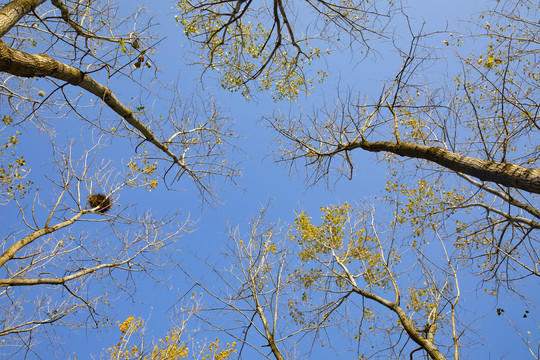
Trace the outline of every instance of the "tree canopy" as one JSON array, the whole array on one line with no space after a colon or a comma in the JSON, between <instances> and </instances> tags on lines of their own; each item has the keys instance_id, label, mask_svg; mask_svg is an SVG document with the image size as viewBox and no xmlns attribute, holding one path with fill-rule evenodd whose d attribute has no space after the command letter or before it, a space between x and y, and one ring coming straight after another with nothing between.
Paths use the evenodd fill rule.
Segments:
<instances>
[{"instance_id":1,"label":"tree canopy","mask_svg":"<svg viewBox=\"0 0 540 360\"><path fill-rule=\"evenodd\" d=\"M531 0L484 1L480 10L465 7L458 21L430 12L423 19L418 5L392 1L322 1L182 0L171 4L142 6L114 1L10 0L0 10L0 117L0 184L2 236L0 302L5 314L0 319L0 355L24 358L67 358L74 351L59 339L82 330L113 333L106 346L72 356L114 359L342 358L451 359L474 357L487 348L499 349L502 344L483 344L499 327L512 336L503 356L540 358L536 300L539 288L540 172L540 75L538 71L540 8ZM146 302L174 318L165 329L153 325ZM385 175L374 194L363 189L379 173ZM296 198L295 181L307 189L304 204ZM175 292L166 299L152 293L161 287ZM166 67L182 72L175 82ZM169 54L173 42L178 56ZM296 201L293 209L284 200Z\"/></svg>"}]
</instances>

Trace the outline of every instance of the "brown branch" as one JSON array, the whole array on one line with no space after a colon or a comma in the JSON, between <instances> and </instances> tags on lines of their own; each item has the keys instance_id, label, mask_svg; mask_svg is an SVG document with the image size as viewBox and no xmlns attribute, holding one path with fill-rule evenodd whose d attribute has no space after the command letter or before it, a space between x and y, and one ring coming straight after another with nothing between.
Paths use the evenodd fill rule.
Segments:
<instances>
[{"instance_id":1,"label":"brown branch","mask_svg":"<svg viewBox=\"0 0 540 360\"><path fill-rule=\"evenodd\" d=\"M89 31L87 31L70 17L70 9L65 3L60 0L51 0L51 3L60 10L61 16L64 21L80 36L87 38L91 38L100 40L109 41L120 43L121 39L120 38L108 37L100 36Z\"/></svg>"},{"instance_id":2,"label":"brown branch","mask_svg":"<svg viewBox=\"0 0 540 360\"><path fill-rule=\"evenodd\" d=\"M46 285L62 285L69 281L73 280L106 268L116 268L130 261L133 257L117 263L101 264L97 266L82 270L73 274L64 277L58 278L45 278L23 279L0 279L0 287L7 286L23 286Z\"/></svg>"},{"instance_id":3,"label":"brown branch","mask_svg":"<svg viewBox=\"0 0 540 360\"><path fill-rule=\"evenodd\" d=\"M67 220L50 227L46 227L36 231L20 240L16 242L5 251L0 257L0 267L6 264L7 261L11 260L20 249L26 246L42 236L49 234L72 224L79 219L82 215L86 213L91 212L90 210L83 210L71 218Z\"/></svg>"},{"instance_id":4,"label":"brown branch","mask_svg":"<svg viewBox=\"0 0 540 360\"><path fill-rule=\"evenodd\" d=\"M379 152L383 151L406 157L424 159L438 164L448 169L475 177L483 181L489 181L497 183L501 185L520 189L532 193L540 194L540 169L529 168L513 164L509 164L475 158L458 154L439 147L422 145L410 143L396 143L384 141L378 142L369 142L365 140L358 140L339 147L332 153L327 155L332 155L339 152L352 150L358 148L372 152Z\"/></svg>"},{"instance_id":5,"label":"brown branch","mask_svg":"<svg viewBox=\"0 0 540 360\"><path fill-rule=\"evenodd\" d=\"M530 205L524 202L518 200L508 195L503 192L490 187L483 183L477 181L463 174L458 173L458 175L477 187L490 193L500 198L509 204L520 208L539 219L540 219L540 213L537 209Z\"/></svg>"},{"instance_id":6,"label":"brown branch","mask_svg":"<svg viewBox=\"0 0 540 360\"><path fill-rule=\"evenodd\" d=\"M176 164L180 166L191 175L196 178L187 167L182 160L169 150L167 145L157 139L154 135L140 120L136 118L132 110L121 103L116 97L111 90L101 84L80 70L76 68L53 59L49 56L45 54L30 54L9 48L5 43L0 40L0 71L8 73L12 75L24 77L49 77L64 81L72 85L80 87L88 91L105 102L108 107L120 116L132 126L137 129L144 139L151 143L164 153Z\"/></svg>"},{"instance_id":7,"label":"brown branch","mask_svg":"<svg viewBox=\"0 0 540 360\"><path fill-rule=\"evenodd\" d=\"M45 0L16 0L8 3L0 9L0 38L4 36L21 18L36 8L36 7L45 2Z\"/></svg>"},{"instance_id":8,"label":"brown branch","mask_svg":"<svg viewBox=\"0 0 540 360\"><path fill-rule=\"evenodd\" d=\"M365 298L370 299L382 305L397 314L400 321L403 327L411 339L414 341L426 351L432 359L439 360L444 360L446 359L431 340L425 338L416 330L414 325L404 311L397 302L392 302L378 295L360 288L357 284L355 279L343 261L335 254L334 250L332 250L332 255L338 264L345 272L349 281L352 286L352 291L360 295ZM400 298L396 295L396 301Z\"/></svg>"}]
</instances>

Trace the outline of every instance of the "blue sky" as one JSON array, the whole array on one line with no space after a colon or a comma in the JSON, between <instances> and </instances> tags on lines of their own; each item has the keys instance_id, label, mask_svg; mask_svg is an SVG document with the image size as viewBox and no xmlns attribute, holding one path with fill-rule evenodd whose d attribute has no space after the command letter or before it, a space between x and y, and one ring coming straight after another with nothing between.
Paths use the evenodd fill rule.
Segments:
<instances>
[{"instance_id":1,"label":"blue sky","mask_svg":"<svg viewBox=\"0 0 540 360\"><path fill-rule=\"evenodd\" d=\"M194 92L213 97L235 122L235 127L241 137L238 141L243 176L238 180L240 189L225 185L219 197L222 204L204 205L192 190L169 192L161 187L151 192L135 190L122 194L121 202L136 204L139 212L149 211L161 214L178 210L196 222L194 232L184 235L177 244L181 250L176 261L211 283L214 277L200 262L199 258L225 266L222 262L221 250L227 240L228 224L246 229L249 219L257 214L259 207L271 200L271 218L289 224L294 218L294 211L304 210L316 217L320 206L367 200L381 195L384 190L386 166L376 162L375 156L367 153L355 153L356 170L353 179L307 186L301 164L298 172L288 173L286 166L275 163L272 153L276 149L275 134L261 118L277 111L302 110L309 112L323 101L333 103L339 83L340 88L351 88L373 97L378 96L383 82L393 76L400 66L400 59L389 46L358 64L354 54L347 50L335 53L325 60L329 76L324 84L316 88L311 96L299 98L297 102L273 102L269 94L257 94L256 98L248 102L238 93L231 93L221 88L211 72L203 78L204 88L199 82L199 67L186 65L190 62L186 57L187 41L174 19L174 3L165 1L147 3L159 26L159 33L167 36L159 45L155 56L162 78L175 80L182 94L187 97ZM508 359L525 359L529 355L510 325L490 309L497 307L508 309L506 315L514 320L517 326L530 326L522 316L525 308L512 306L514 299L509 299L496 304L472 283L463 285L464 295L471 304L480 305L471 310L471 316L479 316L482 311L490 310L477 324L479 333L486 338L485 343L476 344L474 352L464 351L463 358ZM130 315L146 319L148 336L160 337L173 325L171 308L190 286L182 271L173 269L158 276L165 281L159 285L147 277L138 281L137 291L133 298L111 303L114 321L122 321ZM404 10L411 15L413 29L419 30L423 23L426 32L449 28L459 28L465 25L456 21L483 10L488 1L426 1L409 1ZM102 349L114 345L119 335L117 328L113 326L95 332L82 330L72 333L68 330L59 330L60 337L64 342L65 355L82 359L99 358ZM41 149L49 147L47 139L34 137L31 132L22 137L21 146L29 163L48 162L42 156ZM87 134L80 124L64 118L54 125L67 130L76 138ZM132 149L128 143L114 142L109 148L117 161L128 158ZM137 91L122 82L110 86L120 96L136 96ZM433 69L432 80L457 70L450 64L448 68ZM326 359L336 355L318 351L311 354L311 359ZM402 32L397 35L407 49L408 33ZM432 41L441 44L445 34L433 37ZM41 169L33 167L32 176L41 176ZM1 221L9 221L11 214L2 214ZM190 189L182 186L185 179L175 185L181 189ZM164 105L157 102L154 108L160 110ZM537 287L532 293L538 295ZM531 281L531 286L539 285Z\"/></svg>"}]
</instances>

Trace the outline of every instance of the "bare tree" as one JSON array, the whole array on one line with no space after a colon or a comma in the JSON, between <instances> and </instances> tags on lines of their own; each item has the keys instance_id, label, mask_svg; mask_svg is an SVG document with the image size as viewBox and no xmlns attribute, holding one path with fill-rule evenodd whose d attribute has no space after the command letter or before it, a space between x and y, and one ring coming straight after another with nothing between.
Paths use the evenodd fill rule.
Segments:
<instances>
[{"instance_id":1,"label":"bare tree","mask_svg":"<svg viewBox=\"0 0 540 360\"><path fill-rule=\"evenodd\" d=\"M189 116L190 106L181 102L175 92L169 113L155 114L142 97L138 97L139 104L133 107L120 100L111 87L127 80L135 83L135 89L152 94L150 84L158 74L151 57L158 40L150 34L152 23L140 26L143 16L141 10L125 18L120 17L118 8L106 1L79 2L45 1L14 1L7 3L1 10L0 71L4 73L1 94L14 112L10 115L17 121L32 121L45 130L52 125L45 122L47 118L71 116L78 117L104 132L132 139L134 145L148 143L154 149L150 155L176 174L172 181L186 174L204 195L213 195L212 180L214 176L232 178L237 174L237 169L226 161L229 143L227 139L235 136L226 118L220 115L213 102L204 103L197 110L199 116Z\"/></svg>"},{"instance_id":2,"label":"bare tree","mask_svg":"<svg viewBox=\"0 0 540 360\"><path fill-rule=\"evenodd\" d=\"M34 342L42 341L45 333L55 334L55 326L95 328L108 321L107 303L122 293L133 295L136 280L143 274L154 274L166 264L176 241L187 228L189 221L173 214L164 218L155 218L149 213L139 215L129 206L121 206L121 193L134 187L153 186L152 171L131 166L124 174L115 169L111 163L103 161L98 151L102 144L98 143L83 151L72 145L64 149L57 146L53 151L54 159L49 168L48 184L41 182L42 190L36 189L28 201L16 198L6 208L17 212L22 222L4 227L2 239L0 293L0 302L4 314L0 321L0 335L3 339L1 353L6 356L17 352L34 353ZM92 290L98 284L101 291Z\"/></svg>"},{"instance_id":3,"label":"bare tree","mask_svg":"<svg viewBox=\"0 0 540 360\"><path fill-rule=\"evenodd\" d=\"M178 1L179 14L177 20L183 26L185 35L197 45L197 58L202 47L202 59L198 60L207 69L217 70L220 74L222 86L232 91L241 90L244 96L249 97L252 92L250 83L255 83L255 89L272 91L275 99L294 99L302 92L309 92L317 81L322 82L327 75L321 67L314 75L308 66L332 50L347 46L352 43L360 43L363 48L364 56L369 52L371 40L386 36L384 30L396 5L391 1L374 2L360 1L351 2L337 1L323 1L289 2L278 0L260 3L251 0L243 1L233 0L214 2L200 0L194 1ZM342 30L346 31L343 37L339 34Z\"/></svg>"},{"instance_id":4,"label":"bare tree","mask_svg":"<svg viewBox=\"0 0 540 360\"><path fill-rule=\"evenodd\" d=\"M134 294L136 282L144 274L155 275L172 261L169 256L176 248L175 243L190 222L179 211L159 218L148 212L137 213L136 207L121 199L121 195L134 188L154 189L159 186L198 192L204 200L214 200L216 180L222 178L233 182L238 172L235 161L230 155L236 146L230 142L236 137L229 119L223 115L211 99L201 95L186 96L160 80L159 64L153 60L160 40L155 34L153 20L142 7L130 14L110 1L14 0L4 3L0 11L0 103L3 123L2 135L0 195L2 199L2 250L0 254L0 302L3 312L0 321L1 352L3 356L33 353L38 342L48 339L55 349L61 350L55 329L80 327L95 328L109 322L107 304L117 296ZM17 140L40 136L50 139L50 147L41 149L43 163L27 162L24 151L16 147ZM117 151L127 145L128 152Z\"/></svg>"},{"instance_id":5,"label":"bare tree","mask_svg":"<svg viewBox=\"0 0 540 360\"><path fill-rule=\"evenodd\" d=\"M430 60L423 56L420 44L426 39L424 35L414 36L409 51L404 51L402 68L380 93L380 97L372 102L360 94L340 95L335 104L319 109L311 115L276 116L269 120L282 137L282 147L277 151L279 159L296 163L303 159L313 182L332 177L336 173L350 178L354 171L354 154L363 151L383 154L378 157L392 167L386 189L393 194L389 196L403 212L399 220L409 222L417 231L417 236L423 236L426 229L438 229L443 221L453 220L456 225L443 236L456 247L462 249L466 258L480 260L483 278L493 283L495 294L500 286L512 289L512 280L539 276L537 244L540 215L536 206L540 187L540 170L536 167L539 159L537 116L540 106L537 100L540 89L535 79L537 74L527 65L535 62L536 33L527 28L537 21L539 14L536 8L526 6L526 2L508 1L501 9L505 15L486 13L493 23L484 27L485 34L475 35L476 46L484 43L484 47L465 57L458 56L454 58L462 70L453 77L454 86L443 82L438 88L430 85L429 74L422 71ZM467 39L456 33L449 33L446 44L458 47ZM515 7L521 10L510 15L503 10ZM459 214L474 214L465 220ZM502 25L507 20L514 21L508 26Z\"/></svg>"},{"instance_id":6,"label":"bare tree","mask_svg":"<svg viewBox=\"0 0 540 360\"><path fill-rule=\"evenodd\" d=\"M291 252L282 245L284 240L279 224L268 222L268 206L262 208L259 215L251 220L248 230L244 236L238 228L230 228L228 245L223 254L226 260L222 270L217 264L206 264L219 280L215 283L209 283L195 275L192 271L184 270L194 283L194 291L203 290L198 309L179 312L188 312L193 319L198 319L204 330L230 336L238 344L237 349L239 356L257 356L269 359L290 359L298 357L294 343L310 325L300 326L291 325L287 316L288 307L287 303L291 297L294 280L291 276Z\"/></svg>"}]
</instances>

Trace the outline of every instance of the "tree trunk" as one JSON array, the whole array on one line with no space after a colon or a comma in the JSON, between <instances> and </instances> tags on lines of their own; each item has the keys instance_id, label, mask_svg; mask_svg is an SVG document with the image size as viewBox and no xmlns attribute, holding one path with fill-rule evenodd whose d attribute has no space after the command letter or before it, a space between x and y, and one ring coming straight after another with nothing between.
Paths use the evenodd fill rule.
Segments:
<instances>
[{"instance_id":1,"label":"tree trunk","mask_svg":"<svg viewBox=\"0 0 540 360\"><path fill-rule=\"evenodd\" d=\"M4 42L0 40L0 71L8 73L12 75L23 77L49 77L64 81L87 90L102 100L115 112L140 132L143 137L163 152L175 163L185 168L185 164L160 141L154 135L143 123L136 118L131 110L120 102L112 92L112 91L78 69L53 59L49 56L45 54L30 54L9 48Z\"/></svg>"},{"instance_id":2,"label":"tree trunk","mask_svg":"<svg viewBox=\"0 0 540 360\"><path fill-rule=\"evenodd\" d=\"M10 2L3 6L0 10L0 38L4 36L23 16L27 14L45 1L46 0L16 0Z\"/></svg>"},{"instance_id":3,"label":"tree trunk","mask_svg":"<svg viewBox=\"0 0 540 360\"><path fill-rule=\"evenodd\" d=\"M409 143L377 142L372 143L364 140L360 140L346 145L338 149L338 151L349 150L360 148L372 152L379 152L383 151L406 157L424 159L434 162L448 169L475 177L483 181L490 181L505 186L520 189L532 193L540 194L540 169L529 168L517 165L484 160L454 153L439 147L421 145Z\"/></svg>"},{"instance_id":4,"label":"tree trunk","mask_svg":"<svg viewBox=\"0 0 540 360\"><path fill-rule=\"evenodd\" d=\"M16 76L25 77L49 77L68 82L69 84L83 88L102 100L115 112L140 132L143 137L167 155L172 161L185 169L185 164L160 141L154 135L144 124L135 117L132 111L118 100L112 91L78 69L74 67L56 60L45 54L30 54L13 49L0 40L0 71ZM26 14L46 0L14 0L0 9L0 37L4 34L19 20Z\"/></svg>"}]
</instances>

